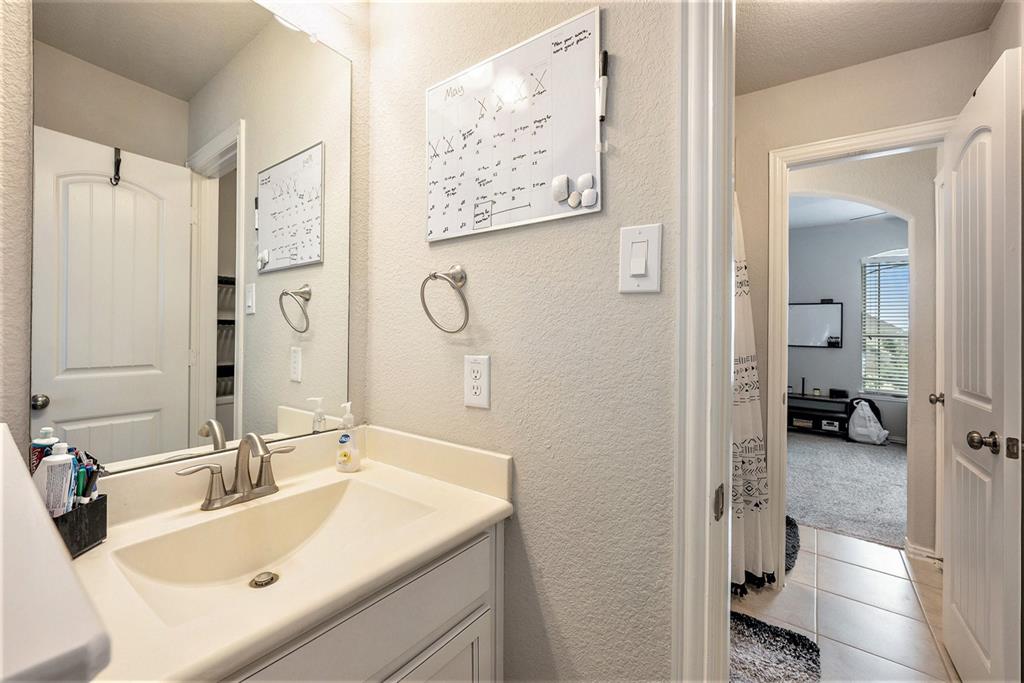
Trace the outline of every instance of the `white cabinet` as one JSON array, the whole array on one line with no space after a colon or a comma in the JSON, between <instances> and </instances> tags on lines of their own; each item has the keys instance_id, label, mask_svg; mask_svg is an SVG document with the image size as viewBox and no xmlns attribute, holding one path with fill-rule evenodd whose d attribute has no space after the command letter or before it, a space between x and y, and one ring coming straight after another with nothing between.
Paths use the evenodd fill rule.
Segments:
<instances>
[{"instance_id":1,"label":"white cabinet","mask_svg":"<svg viewBox=\"0 0 1024 683\"><path fill-rule=\"evenodd\" d=\"M489 608L481 608L437 641L395 674L388 679L388 683L422 683L431 682L444 683L469 682L476 683L493 681L494 645L492 641L493 627L493 615Z\"/></svg>"},{"instance_id":2,"label":"white cabinet","mask_svg":"<svg viewBox=\"0 0 1024 683\"><path fill-rule=\"evenodd\" d=\"M336 681L389 680L415 681L438 680L492 681L499 677L501 589L501 524L433 561L344 612L272 652L229 678L236 680L263 681Z\"/></svg>"}]
</instances>

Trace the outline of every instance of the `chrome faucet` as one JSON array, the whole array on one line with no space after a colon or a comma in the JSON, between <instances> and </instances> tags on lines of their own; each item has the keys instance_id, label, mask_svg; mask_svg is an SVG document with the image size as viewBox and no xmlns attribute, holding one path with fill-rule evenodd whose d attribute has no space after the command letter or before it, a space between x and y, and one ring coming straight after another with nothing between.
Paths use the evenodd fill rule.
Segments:
<instances>
[{"instance_id":1,"label":"chrome faucet","mask_svg":"<svg viewBox=\"0 0 1024 683\"><path fill-rule=\"evenodd\" d=\"M202 437L213 437L213 450L224 450L226 447L225 433L222 425L218 420L211 418L206 421L198 430L197 434Z\"/></svg>"},{"instance_id":2,"label":"chrome faucet","mask_svg":"<svg viewBox=\"0 0 1024 683\"><path fill-rule=\"evenodd\" d=\"M219 463L203 463L188 467L176 472L178 476L187 476L206 469L211 473L206 496L201 506L201 510L215 510L275 493L279 490L274 477L271 459L274 454L292 452L295 446L287 446L271 449L258 434L248 433L241 440L237 451L233 484L230 490L225 488L222 467ZM255 484L252 480L249 467L250 458L259 458L259 468Z\"/></svg>"}]
</instances>

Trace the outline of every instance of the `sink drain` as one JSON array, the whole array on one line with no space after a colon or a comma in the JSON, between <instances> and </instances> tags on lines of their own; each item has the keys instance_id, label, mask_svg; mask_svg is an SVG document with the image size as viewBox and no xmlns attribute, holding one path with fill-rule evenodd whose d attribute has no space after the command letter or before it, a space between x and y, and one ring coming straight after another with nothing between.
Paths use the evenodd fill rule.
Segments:
<instances>
[{"instance_id":1,"label":"sink drain","mask_svg":"<svg viewBox=\"0 0 1024 683\"><path fill-rule=\"evenodd\" d=\"M279 578L279 575L273 572L261 572L251 579L248 585L253 588L261 588L269 586L277 582Z\"/></svg>"}]
</instances>

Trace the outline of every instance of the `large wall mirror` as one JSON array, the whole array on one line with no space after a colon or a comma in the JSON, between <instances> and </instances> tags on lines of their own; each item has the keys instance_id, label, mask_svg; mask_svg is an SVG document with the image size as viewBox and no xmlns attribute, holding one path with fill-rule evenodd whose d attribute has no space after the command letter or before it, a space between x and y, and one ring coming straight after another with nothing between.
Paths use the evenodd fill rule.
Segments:
<instances>
[{"instance_id":1,"label":"large wall mirror","mask_svg":"<svg viewBox=\"0 0 1024 683\"><path fill-rule=\"evenodd\" d=\"M218 445L208 420L218 420L228 442L252 431L273 439L312 431L310 397L322 397L326 413L337 415L347 397L348 341L351 63L344 57L254 2L36 2L34 6L34 225L32 313L32 433L52 426L56 437L90 452L113 471L208 453Z\"/></svg>"}]
</instances>

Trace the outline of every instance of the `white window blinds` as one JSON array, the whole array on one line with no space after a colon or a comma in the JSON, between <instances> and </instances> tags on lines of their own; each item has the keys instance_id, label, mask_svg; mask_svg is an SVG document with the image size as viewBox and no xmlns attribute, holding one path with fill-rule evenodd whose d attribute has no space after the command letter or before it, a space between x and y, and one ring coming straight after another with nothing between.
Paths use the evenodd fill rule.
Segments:
<instances>
[{"instance_id":1,"label":"white window blinds","mask_svg":"<svg viewBox=\"0 0 1024 683\"><path fill-rule=\"evenodd\" d=\"M909 260L904 249L865 259L862 264L862 391L902 396L907 396L909 388Z\"/></svg>"}]
</instances>

